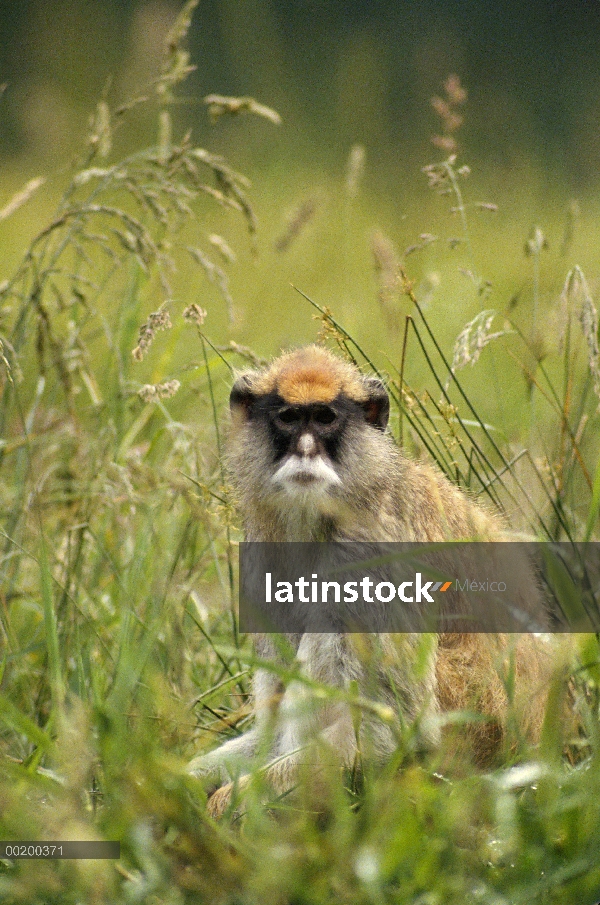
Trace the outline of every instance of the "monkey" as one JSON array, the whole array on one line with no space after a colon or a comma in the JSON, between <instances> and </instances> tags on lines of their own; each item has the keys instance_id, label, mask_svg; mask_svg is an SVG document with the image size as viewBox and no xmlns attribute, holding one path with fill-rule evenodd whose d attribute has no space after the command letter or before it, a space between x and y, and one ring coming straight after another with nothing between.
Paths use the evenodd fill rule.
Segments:
<instances>
[{"instance_id":1,"label":"monkey","mask_svg":"<svg viewBox=\"0 0 600 905\"><path fill-rule=\"evenodd\" d=\"M265 368L239 373L229 394L231 420L226 464L234 488L247 542L438 542L450 540L502 541L508 537L502 516L485 508L453 484L433 465L407 457L388 431L389 397L383 382L317 344L284 353ZM523 736L534 742L540 734L551 659L547 637L524 634L515 639L464 632L440 632L432 638L414 633L346 634L305 632L286 636L303 677L335 688L354 689L375 704L363 714L358 729L351 708L342 698L311 705L310 687L295 679L285 687L276 673L259 667L253 679L254 725L250 730L209 753L194 758L187 767L194 776L208 777L218 786L208 801L209 813L219 817L229 806L234 786L243 787L249 774L232 779L258 758L264 767L267 783L279 794L296 786L303 765L314 766L329 759L351 769L359 757L384 764L398 747L397 733L380 715L395 713L404 724L418 722L417 747L427 751L440 743L442 715L450 710L478 710L486 716L457 734L475 765L490 765L505 743L508 699L498 666L514 657L517 693L514 703ZM546 616L534 577L526 575L524 597L543 623ZM258 657L276 661L280 654L271 635L259 634L253 640ZM425 666L415 680L415 664L426 646Z\"/></svg>"}]
</instances>

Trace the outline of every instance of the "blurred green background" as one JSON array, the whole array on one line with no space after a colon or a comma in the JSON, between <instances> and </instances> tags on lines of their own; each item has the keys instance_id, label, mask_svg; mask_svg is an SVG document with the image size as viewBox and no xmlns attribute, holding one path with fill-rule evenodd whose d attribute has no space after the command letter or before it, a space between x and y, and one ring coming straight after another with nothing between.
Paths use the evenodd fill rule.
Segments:
<instances>
[{"instance_id":1,"label":"blurred green background","mask_svg":"<svg viewBox=\"0 0 600 905\"><path fill-rule=\"evenodd\" d=\"M452 236L454 227L445 208L429 193L419 168L442 156L430 141L441 125L429 101L450 73L458 73L469 94L458 139L461 161L471 165L470 200L498 203L498 217L475 218L480 237L480 268L498 289L508 269L522 265L522 246L533 224L541 225L555 251L562 245L569 203L577 198L583 231L595 229L600 163L600 8L597 3L440 2L334 2L330 0L204 0L196 11L188 42L197 69L187 83L175 115L181 130L192 129L193 140L223 154L253 181L260 225L254 294L246 273L233 285L241 306L258 318L252 341L272 324L274 299L294 314L293 329L280 331L265 344L271 347L310 336L310 318L295 319L298 302L288 287L291 280L323 302L351 311L351 328L370 331L376 285L368 235L381 227L402 251L424 232ZM2 199L8 200L28 177L56 174L41 194L2 230L2 265L6 276L45 212L50 210L68 164L80 150L91 110L104 92L112 108L146 90L159 66L165 35L180 5L175 2L86 2L82 0L14 2L1 2L0 82L8 84L1 103ZM280 112L284 123L279 129L260 119L223 119L212 128L200 99L208 93L252 95ZM361 199L349 212L340 199L349 149L358 142L367 150ZM308 200L315 207L298 249L273 256L273 243L286 231L286 217ZM411 260L412 275L419 279L439 270L445 259L435 246ZM154 139L154 121L141 115L124 131L129 149ZM447 274L438 294L461 312L448 335L453 335L469 307ZM595 266L595 253L586 242L576 259L588 271ZM273 288L272 300L263 296L264 276Z\"/></svg>"},{"instance_id":2,"label":"blurred green background","mask_svg":"<svg viewBox=\"0 0 600 905\"><path fill-rule=\"evenodd\" d=\"M188 86L196 100L209 92L258 95L280 111L286 124L276 145L265 146L258 133L248 136L247 155L253 166L269 167L284 153L313 166L335 165L354 141L368 145L373 172L390 184L422 162L433 125L427 102L450 72L457 72L470 91L469 114L464 129L464 144L483 166L519 174L525 166L544 167L546 189L551 185L562 191L581 191L596 187L600 161L600 55L596 52L600 35L600 10L597 3L547 2L444 2L437 0L338 3L331 0L203 0L190 31L190 48L198 69ZM3 103L2 151L4 159L64 160L65 153L77 145L88 111L112 76L112 96L125 97L149 81L159 58L162 38L178 9L177 2L128 0L93 2L83 0L5 0L1 4L0 79L10 85ZM185 112L198 130L204 129L202 114Z\"/></svg>"}]
</instances>

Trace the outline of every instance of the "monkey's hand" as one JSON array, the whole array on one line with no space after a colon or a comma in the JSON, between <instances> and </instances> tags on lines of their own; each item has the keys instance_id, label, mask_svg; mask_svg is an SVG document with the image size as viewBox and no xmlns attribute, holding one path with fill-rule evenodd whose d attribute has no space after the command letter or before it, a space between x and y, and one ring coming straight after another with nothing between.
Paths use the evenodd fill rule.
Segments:
<instances>
[{"instance_id":1,"label":"monkey's hand","mask_svg":"<svg viewBox=\"0 0 600 905\"><path fill-rule=\"evenodd\" d=\"M187 764L187 772L199 778L216 779L217 786L227 782L244 768L245 762L253 757L256 749L257 737L256 728L228 742L213 750L196 756Z\"/></svg>"}]
</instances>

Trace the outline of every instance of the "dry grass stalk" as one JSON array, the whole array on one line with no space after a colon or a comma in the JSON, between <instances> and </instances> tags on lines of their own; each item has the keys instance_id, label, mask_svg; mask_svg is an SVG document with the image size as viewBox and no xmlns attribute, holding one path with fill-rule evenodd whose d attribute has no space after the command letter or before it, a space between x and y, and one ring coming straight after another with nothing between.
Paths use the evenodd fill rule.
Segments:
<instances>
[{"instance_id":1,"label":"dry grass stalk","mask_svg":"<svg viewBox=\"0 0 600 905\"><path fill-rule=\"evenodd\" d=\"M491 327L497 312L493 310L485 310L480 312L469 322L465 326L458 336L455 342L451 369L453 373L467 365L474 366L478 360L484 348L492 341L514 332L508 327L498 331L492 332Z\"/></svg>"},{"instance_id":2,"label":"dry grass stalk","mask_svg":"<svg viewBox=\"0 0 600 905\"><path fill-rule=\"evenodd\" d=\"M189 322L194 323L198 326L202 326L207 316L207 311L195 303L191 303L183 312L183 318Z\"/></svg>"},{"instance_id":3,"label":"dry grass stalk","mask_svg":"<svg viewBox=\"0 0 600 905\"><path fill-rule=\"evenodd\" d=\"M140 328L138 344L132 352L133 358L137 361L142 361L155 337L156 333L162 330L171 329L172 325L168 311L163 308L150 314L147 321Z\"/></svg>"},{"instance_id":4,"label":"dry grass stalk","mask_svg":"<svg viewBox=\"0 0 600 905\"><path fill-rule=\"evenodd\" d=\"M279 125L283 122L280 115L274 110L258 102L253 97L231 97L212 94L204 97L204 103L207 105L210 118L215 121L225 114L234 115L244 112L252 113L268 120L274 124Z\"/></svg>"},{"instance_id":5,"label":"dry grass stalk","mask_svg":"<svg viewBox=\"0 0 600 905\"><path fill-rule=\"evenodd\" d=\"M46 181L44 177L36 177L26 183L24 187L12 196L10 200L0 211L0 221L5 220L14 213L28 201L33 195Z\"/></svg>"},{"instance_id":6,"label":"dry grass stalk","mask_svg":"<svg viewBox=\"0 0 600 905\"><path fill-rule=\"evenodd\" d=\"M147 403L170 398L180 389L180 382L175 379L155 385L147 384L139 389L138 394L143 401Z\"/></svg>"},{"instance_id":7,"label":"dry grass stalk","mask_svg":"<svg viewBox=\"0 0 600 905\"><path fill-rule=\"evenodd\" d=\"M274 247L276 251L281 253L285 252L300 234L308 223L312 220L316 212L318 204L315 197L308 197L300 202L291 212L287 218L287 224L284 230L278 239L274 242Z\"/></svg>"},{"instance_id":8,"label":"dry grass stalk","mask_svg":"<svg viewBox=\"0 0 600 905\"><path fill-rule=\"evenodd\" d=\"M351 149L348 157L346 173L346 190L348 197L352 199L357 197L361 181L364 174L366 159L366 150L364 146L360 144L355 144Z\"/></svg>"},{"instance_id":9,"label":"dry grass stalk","mask_svg":"<svg viewBox=\"0 0 600 905\"><path fill-rule=\"evenodd\" d=\"M455 136L456 131L462 126L464 119L462 114L456 109L466 103L467 93L460 83L460 78L453 74L448 77L444 83L445 98L434 96L431 100L431 105L441 120L442 134L435 134L431 140L434 146L442 150L446 153L456 153L458 146Z\"/></svg>"}]
</instances>

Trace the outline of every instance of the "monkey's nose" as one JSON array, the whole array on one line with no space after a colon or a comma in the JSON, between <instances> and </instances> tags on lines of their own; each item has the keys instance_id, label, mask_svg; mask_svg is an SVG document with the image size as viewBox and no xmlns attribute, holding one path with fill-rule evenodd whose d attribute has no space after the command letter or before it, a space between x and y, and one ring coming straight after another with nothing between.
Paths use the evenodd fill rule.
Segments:
<instances>
[{"instance_id":1,"label":"monkey's nose","mask_svg":"<svg viewBox=\"0 0 600 905\"><path fill-rule=\"evenodd\" d=\"M315 439L311 433L307 432L302 434L298 440L297 447L301 456L306 457L314 457L317 453L317 446Z\"/></svg>"}]
</instances>

